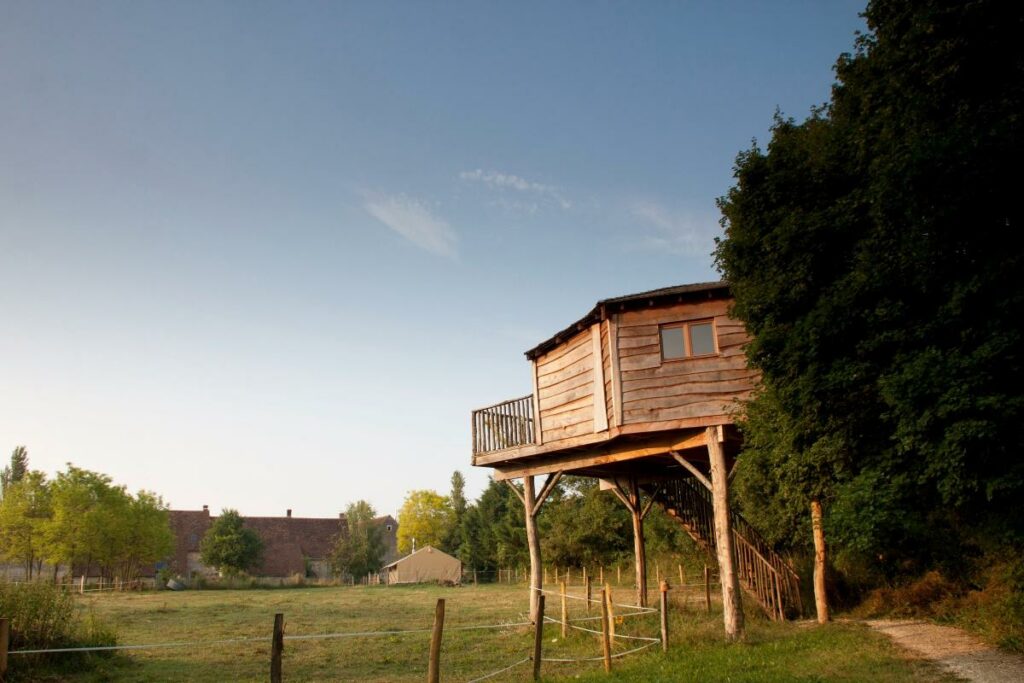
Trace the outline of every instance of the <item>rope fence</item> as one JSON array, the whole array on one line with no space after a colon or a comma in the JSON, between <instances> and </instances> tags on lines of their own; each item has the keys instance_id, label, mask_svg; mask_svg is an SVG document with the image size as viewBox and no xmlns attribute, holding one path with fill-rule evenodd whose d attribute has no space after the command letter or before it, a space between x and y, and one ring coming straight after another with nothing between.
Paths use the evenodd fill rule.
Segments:
<instances>
[{"instance_id":1,"label":"rope fence","mask_svg":"<svg viewBox=\"0 0 1024 683\"><path fill-rule=\"evenodd\" d=\"M615 622L626 618L648 616L660 612L656 608L616 603L603 588L599 598L538 589L540 608L538 620L520 620L488 624L472 624L447 627L448 632L463 632L533 627L535 632L534 654L517 660L499 669L472 679L468 683L487 680L508 672L529 662L533 662L535 679L539 674L541 663L560 664L585 663L604 661L606 670L610 670L610 661L641 652L661 642L667 650L667 636L665 616L667 583L662 582L662 638L618 633L614 631ZM444 628L444 599L439 599L434 625L430 628L370 631L347 631L285 635L283 614L275 614L274 633L269 636L246 636L208 640L189 640L136 644L24 649L9 650L8 638L0 639L0 654L14 656L48 655L72 653L124 652L258 643L271 645L271 683L279 683L284 641L305 641L402 636L432 634L431 641L428 681L438 681L433 676L439 669L440 641ZM542 656L543 624L563 624L563 634L567 628L597 636L605 642L603 655L582 657ZM561 598L584 602L601 605L603 615L567 618L563 601L563 620L543 615L544 595L556 595ZM616 652L611 651L618 642L624 645L638 642L643 644ZM9 634L8 619L0 619L0 633ZM581 623L601 621L601 630L584 627ZM0 671L0 681L7 672ZM6 663L6 655L0 661ZM612 613L617 607L619 614Z\"/></svg>"}]
</instances>

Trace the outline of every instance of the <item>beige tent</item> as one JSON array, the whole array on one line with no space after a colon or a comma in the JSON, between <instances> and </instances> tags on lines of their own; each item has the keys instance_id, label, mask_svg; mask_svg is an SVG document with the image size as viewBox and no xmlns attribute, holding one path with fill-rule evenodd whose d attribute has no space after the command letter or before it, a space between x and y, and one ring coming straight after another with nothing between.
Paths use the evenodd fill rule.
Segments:
<instances>
[{"instance_id":1,"label":"beige tent","mask_svg":"<svg viewBox=\"0 0 1024 683\"><path fill-rule=\"evenodd\" d=\"M426 546L384 567L387 577L387 584L431 582L444 582L459 583L461 579L462 566L461 561L447 554L430 546Z\"/></svg>"}]
</instances>

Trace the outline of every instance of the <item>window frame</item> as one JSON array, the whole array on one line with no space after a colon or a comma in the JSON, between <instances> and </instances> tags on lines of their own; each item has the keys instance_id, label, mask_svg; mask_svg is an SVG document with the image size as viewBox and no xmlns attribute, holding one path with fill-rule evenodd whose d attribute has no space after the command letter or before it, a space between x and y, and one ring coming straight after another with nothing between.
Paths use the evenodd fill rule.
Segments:
<instances>
[{"instance_id":1,"label":"window frame","mask_svg":"<svg viewBox=\"0 0 1024 683\"><path fill-rule=\"evenodd\" d=\"M700 319L688 320L662 324L658 328L659 351L662 364L718 356L720 352L718 341L717 330L714 318L702 318ZM709 324L712 332L713 351L705 354L694 355L692 348L691 326ZM680 357L665 358L665 346L662 332L667 329L682 329L684 346L684 355Z\"/></svg>"}]
</instances>

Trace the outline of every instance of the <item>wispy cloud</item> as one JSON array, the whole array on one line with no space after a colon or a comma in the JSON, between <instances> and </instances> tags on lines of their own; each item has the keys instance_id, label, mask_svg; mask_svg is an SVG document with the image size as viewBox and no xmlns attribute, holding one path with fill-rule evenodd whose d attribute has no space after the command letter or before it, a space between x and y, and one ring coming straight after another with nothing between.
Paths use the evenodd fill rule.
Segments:
<instances>
[{"instance_id":1,"label":"wispy cloud","mask_svg":"<svg viewBox=\"0 0 1024 683\"><path fill-rule=\"evenodd\" d=\"M490 189L503 193L515 193L532 196L538 200L552 203L564 210L572 209L573 203L563 195L559 188L554 186L531 181L516 175L495 171L485 171L480 169L469 171L464 171L459 174L460 179L467 182L478 183ZM499 205L509 208L518 208L533 211L539 209L540 201L524 201L510 200L506 199L499 200Z\"/></svg>"},{"instance_id":2,"label":"wispy cloud","mask_svg":"<svg viewBox=\"0 0 1024 683\"><path fill-rule=\"evenodd\" d=\"M697 255L706 256L714 246L714 238L719 232L717 220L712 215L674 210L652 201L635 201L629 210L632 215L654 228L653 232L641 237L638 247L684 255Z\"/></svg>"},{"instance_id":3,"label":"wispy cloud","mask_svg":"<svg viewBox=\"0 0 1024 683\"><path fill-rule=\"evenodd\" d=\"M372 194L365 197L364 208L370 215L420 248L438 255L453 258L457 255L457 235L453 228L444 220L434 215L426 205L403 194L396 195Z\"/></svg>"}]
</instances>

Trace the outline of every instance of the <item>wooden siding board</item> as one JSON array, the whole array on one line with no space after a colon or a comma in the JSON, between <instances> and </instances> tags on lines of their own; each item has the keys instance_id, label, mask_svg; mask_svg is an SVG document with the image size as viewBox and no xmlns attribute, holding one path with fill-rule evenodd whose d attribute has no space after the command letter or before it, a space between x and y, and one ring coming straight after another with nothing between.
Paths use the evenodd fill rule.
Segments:
<instances>
[{"instance_id":1,"label":"wooden siding board","mask_svg":"<svg viewBox=\"0 0 1024 683\"><path fill-rule=\"evenodd\" d=\"M602 350L600 326L595 324L591 328L594 362L594 376L593 389L594 393L592 401L594 428L595 432L605 431L608 427L607 412L605 397L604 363Z\"/></svg>"},{"instance_id":2,"label":"wooden siding board","mask_svg":"<svg viewBox=\"0 0 1024 683\"><path fill-rule=\"evenodd\" d=\"M568 367L553 373L547 374L540 374L538 378L538 383L541 389L551 386L570 378L574 377L583 373L591 373L593 360L592 355L588 354L576 363Z\"/></svg>"},{"instance_id":3,"label":"wooden siding board","mask_svg":"<svg viewBox=\"0 0 1024 683\"><path fill-rule=\"evenodd\" d=\"M742 323L727 317L728 301L717 300L620 313L617 317L622 416L622 425L660 421L714 418L717 414L729 422L737 400L748 397L756 384L757 374L746 365L743 347L749 340ZM713 319L719 353L711 356L664 362L661 357L659 326L678 322Z\"/></svg>"}]
</instances>

